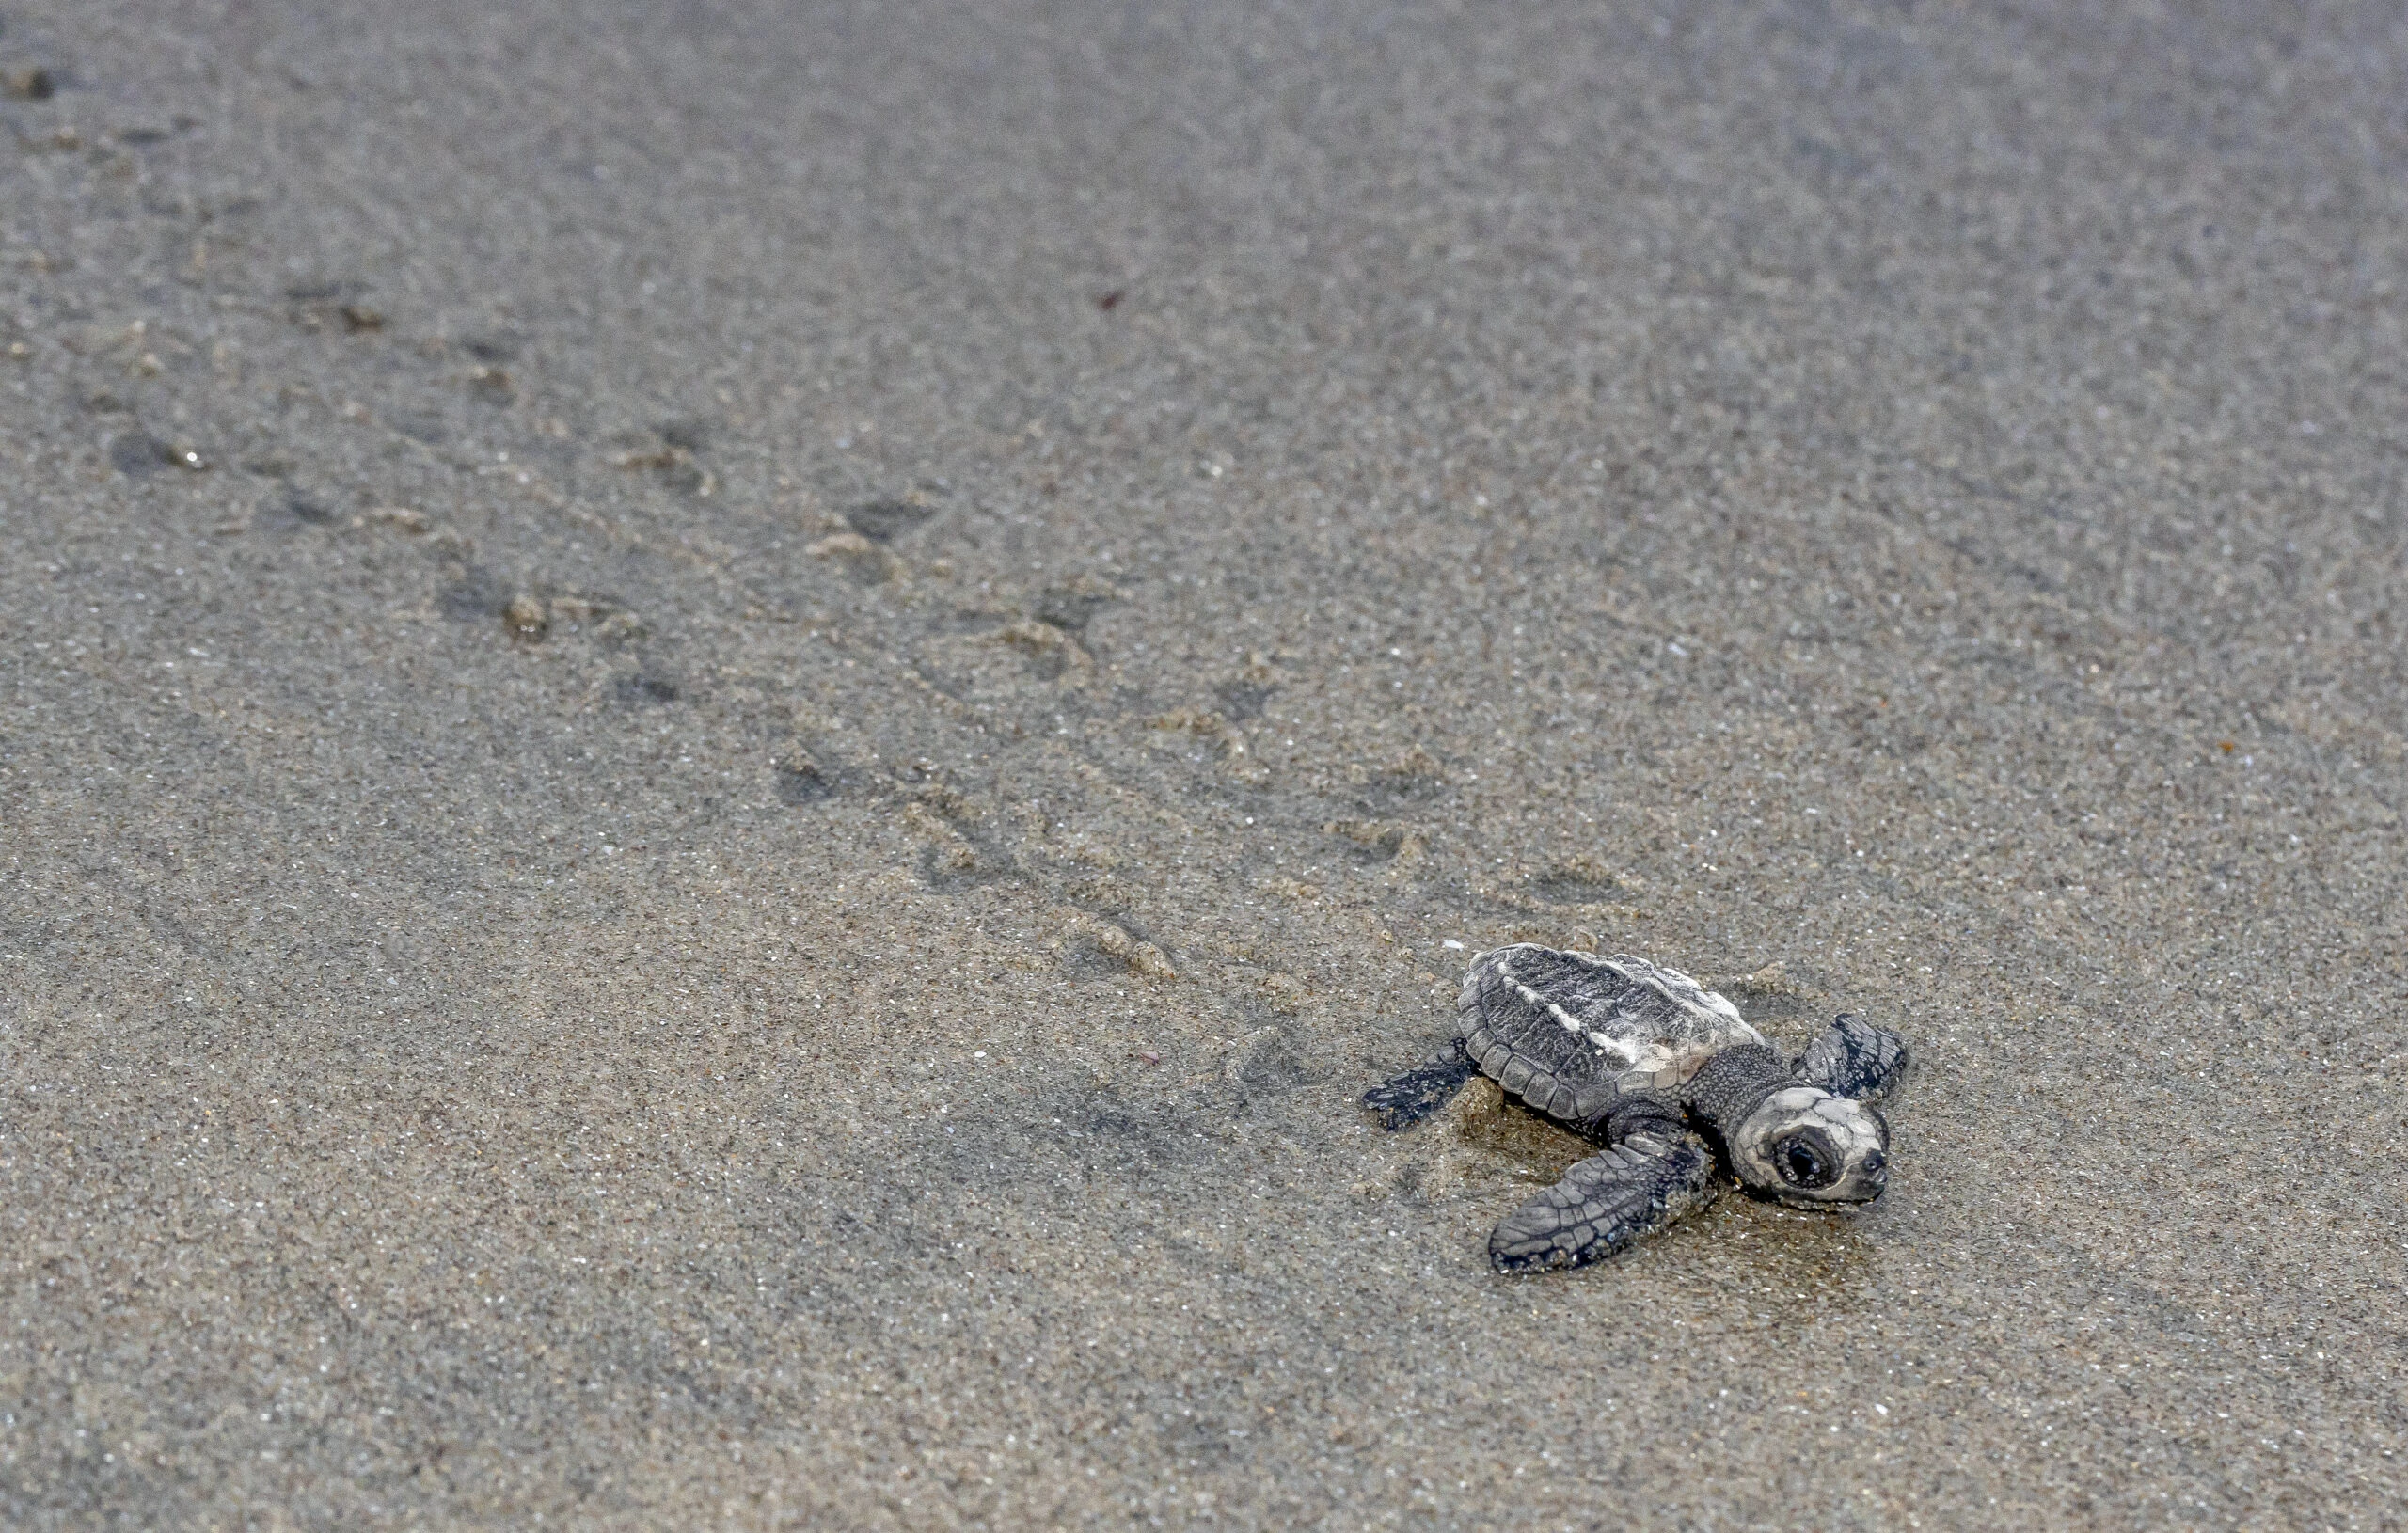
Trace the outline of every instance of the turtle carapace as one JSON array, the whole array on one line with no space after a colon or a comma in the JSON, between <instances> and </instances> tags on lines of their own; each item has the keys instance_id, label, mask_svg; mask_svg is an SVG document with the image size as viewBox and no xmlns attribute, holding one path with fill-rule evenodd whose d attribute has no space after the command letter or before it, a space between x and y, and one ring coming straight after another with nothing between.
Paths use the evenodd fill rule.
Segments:
<instances>
[{"instance_id":1,"label":"turtle carapace","mask_svg":"<svg viewBox=\"0 0 2408 1533\"><path fill-rule=\"evenodd\" d=\"M1601 1143L1601 1152L1573 1165L1559 1183L1499 1223L1489 1241L1492 1263L1500 1271L1580 1265L1608 1256L1712 1198L1720 1184L1717 1158L1749 1192L1799 1208L1830 1208L1871 1202L1885 1189L1889 1130L1877 1104L1894 1091L1909 1060L1899 1035L1843 1014L1793 1062L1773 1049L1728 1000L1678 971L1641 960L1516 944L1478 955L1459 997L1455 1039L1441 1057L1376 1087L1362 1099L1388 1129L1402 1129L1434 1114L1476 1072L1484 1072L1534 1109Z\"/></svg>"}]
</instances>

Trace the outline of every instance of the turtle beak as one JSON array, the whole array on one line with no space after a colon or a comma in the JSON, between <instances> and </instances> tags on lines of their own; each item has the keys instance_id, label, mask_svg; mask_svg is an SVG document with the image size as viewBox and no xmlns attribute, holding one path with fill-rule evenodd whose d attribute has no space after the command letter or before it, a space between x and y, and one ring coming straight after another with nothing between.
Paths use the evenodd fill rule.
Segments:
<instances>
[{"instance_id":1,"label":"turtle beak","mask_svg":"<svg viewBox=\"0 0 2408 1533\"><path fill-rule=\"evenodd\" d=\"M1854 1164L1840 1185L1831 1190L1837 1195L1830 1201L1841 1208L1867 1205L1881 1197L1886 1189L1887 1157L1881 1148L1867 1150Z\"/></svg>"}]
</instances>

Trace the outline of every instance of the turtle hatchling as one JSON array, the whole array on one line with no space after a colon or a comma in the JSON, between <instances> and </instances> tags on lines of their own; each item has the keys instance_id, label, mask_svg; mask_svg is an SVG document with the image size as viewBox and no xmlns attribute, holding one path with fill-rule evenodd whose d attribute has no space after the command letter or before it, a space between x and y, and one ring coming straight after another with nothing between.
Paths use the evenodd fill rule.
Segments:
<instances>
[{"instance_id":1,"label":"turtle hatchling","mask_svg":"<svg viewBox=\"0 0 2408 1533\"><path fill-rule=\"evenodd\" d=\"M1909 1059L1899 1035L1843 1014L1793 1062L1776 1051L1729 1000L1678 971L1640 959L1512 944L1476 956L1460 995L1454 1040L1442 1056L1369 1091L1362 1102L1392 1130L1432 1115L1479 1071L1538 1111L1603 1145L1602 1151L1573 1165L1557 1184L1497 1224L1488 1244L1492 1264L1500 1272L1582 1265L1609 1256L1713 1198L1726 1171L1750 1192L1797 1208L1831 1209L1872 1202L1885 1190L1890 1131L1877 1104L1895 1091Z\"/></svg>"}]
</instances>

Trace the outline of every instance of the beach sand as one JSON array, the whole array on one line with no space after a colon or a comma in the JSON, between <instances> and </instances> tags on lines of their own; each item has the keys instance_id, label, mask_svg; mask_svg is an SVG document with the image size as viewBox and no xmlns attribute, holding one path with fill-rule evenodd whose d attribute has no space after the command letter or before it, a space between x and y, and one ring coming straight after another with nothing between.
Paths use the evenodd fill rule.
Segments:
<instances>
[{"instance_id":1,"label":"beach sand","mask_svg":"<svg viewBox=\"0 0 2408 1533\"><path fill-rule=\"evenodd\" d=\"M2408 1525L2402 545L2408 542L2408 38L2396 7L1778 4L1202 6L10 2L0 44L0 1520L14 1527L2395 1527ZM1487 1270L1488 1228L1585 1151L1515 1106L1384 1134L1355 1098L1442 1042L1469 955L1513 939L1646 956L1704 975L1788 1047L1846 1009L1901 1029L1916 1050L1886 1199L1855 1219L1798 1214L1734 1195L1608 1265L1529 1279Z\"/></svg>"}]
</instances>

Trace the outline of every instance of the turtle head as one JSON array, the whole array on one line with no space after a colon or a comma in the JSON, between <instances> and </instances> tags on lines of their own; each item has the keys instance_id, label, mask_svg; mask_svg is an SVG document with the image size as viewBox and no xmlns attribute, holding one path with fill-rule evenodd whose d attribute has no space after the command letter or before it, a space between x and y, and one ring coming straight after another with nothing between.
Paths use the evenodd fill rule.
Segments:
<instances>
[{"instance_id":1,"label":"turtle head","mask_svg":"<svg viewBox=\"0 0 2408 1533\"><path fill-rule=\"evenodd\" d=\"M1889 1137L1885 1118L1872 1106L1811 1086L1798 1085L1776 1090L1743 1121L1728 1142L1735 1173L1751 1191L1798 1208L1821 1208L1871 1202L1884 1192Z\"/></svg>"}]
</instances>

